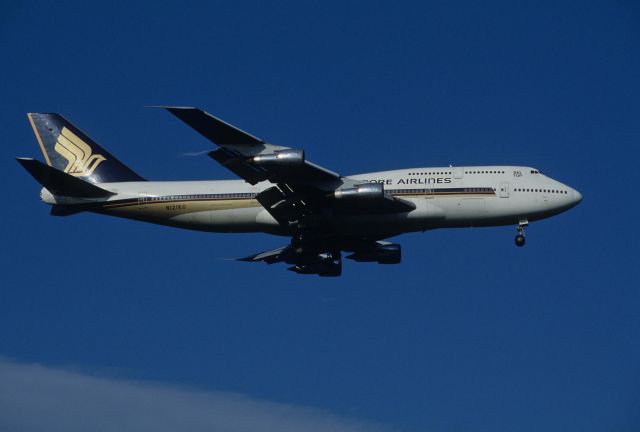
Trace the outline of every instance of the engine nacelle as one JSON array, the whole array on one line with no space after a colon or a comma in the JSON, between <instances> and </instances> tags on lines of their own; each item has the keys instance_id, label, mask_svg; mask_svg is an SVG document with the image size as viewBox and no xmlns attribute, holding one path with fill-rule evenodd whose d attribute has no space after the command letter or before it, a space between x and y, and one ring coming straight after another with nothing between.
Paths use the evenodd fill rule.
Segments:
<instances>
[{"instance_id":1,"label":"engine nacelle","mask_svg":"<svg viewBox=\"0 0 640 432\"><path fill-rule=\"evenodd\" d=\"M250 161L256 165L263 166L297 167L304 164L305 160L304 150L300 149L285 149L283 150L277 150L270 154L265 154L254 156Z\"/></svg>"},{"instance_id":2,"label":"engine nacelle","mask_svg":"<svg viewBox=\"0 0 640 432\"><path fill-rule=\"evenodd\" d=\"M397 264L401 262L401 246L398 244L382 244L373 249L357 250L351 255L347 256L347 258L360 262L377 262L380 264Z\"/></svg>"},{"instance_id":3,"label":"engine nacelle","mask_svg":"<svg viewBox=\"0 0 640 432\"><path fill-rule=\"evenodd\" d=\"M356 185L356 187L337 190L333 192L333 195L336 200L382 200L384 197L384 186L380 183L365 183L367 184Z\"/></svg>"}]
</instances>

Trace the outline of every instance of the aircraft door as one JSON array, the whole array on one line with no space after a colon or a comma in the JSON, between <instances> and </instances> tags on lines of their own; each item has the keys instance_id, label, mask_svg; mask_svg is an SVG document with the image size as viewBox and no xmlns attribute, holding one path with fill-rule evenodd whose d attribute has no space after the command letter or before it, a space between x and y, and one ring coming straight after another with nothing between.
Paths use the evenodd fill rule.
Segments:
<instances>
[{"instance_id":1,"label":"aircraft door","mask_svg":"<svg viewBox=\"0 0 640 432\"><path fill-rule=\"evenodd\" d=\"M464 171L463 167L452 167L454 180L455 179L461 179L463 176Z\"/></svg>"},{"instance_id":2,"label":"aircraft door","mask_svg":"<svg viewBox=\"0 0 640 432\"><path fill-rule=\"evenodd\" d=\"M501 182L499 188L500 188L499 193L500 198L509 198L509 194L510 184L507 182Z\"/></svg>"},{"instance_id":3,"label":"aircraft door","mask_svg":"<svg viewBox=\"0 0 640 432\"><path fill-rule=\"evenodd\" d=\"M425 192L425 193L424 197L427 199L433 199L434 195L434 193L433 189L430 185L426 185L424 190Z\"/></svg>"}]
</instances>

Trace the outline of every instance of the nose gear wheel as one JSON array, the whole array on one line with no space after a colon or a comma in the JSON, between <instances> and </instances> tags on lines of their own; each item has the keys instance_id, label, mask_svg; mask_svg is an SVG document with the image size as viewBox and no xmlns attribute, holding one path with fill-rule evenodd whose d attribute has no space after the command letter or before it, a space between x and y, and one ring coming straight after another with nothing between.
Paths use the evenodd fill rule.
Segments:
<instances>
[{"instance_id":1,"label":"nose gear wheel","mask_svg":"<svg viewBox=\"0 0 640 432\"><path fill-rule=\"evenodd\" d=\"M525 220L527 219L519 221L517 228L517 234L515 238L515 242L516 246L521 247L525 245L525 235L524 228L529 225L528 224L528 220Z\"/></svg>"}]
</instances>

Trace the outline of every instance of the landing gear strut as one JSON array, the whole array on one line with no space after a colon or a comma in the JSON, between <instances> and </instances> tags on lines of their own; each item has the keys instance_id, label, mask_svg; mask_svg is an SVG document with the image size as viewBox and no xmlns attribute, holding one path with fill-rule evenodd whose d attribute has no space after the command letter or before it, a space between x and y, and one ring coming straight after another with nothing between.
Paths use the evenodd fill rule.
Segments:
<instances>
[{"instance_id":1,"label":"landing gear strut","mask_svg":"<svg viewBox=\"0 0 640 432\"><path fill-rule=\"evenodd\" d=\"M524 227L528 226L528 220L524 219L526 220L520 220L517 229L517 234L515 238L515 242L516 246L521 247L525 245Z\"/></svg>"}]
</instances>

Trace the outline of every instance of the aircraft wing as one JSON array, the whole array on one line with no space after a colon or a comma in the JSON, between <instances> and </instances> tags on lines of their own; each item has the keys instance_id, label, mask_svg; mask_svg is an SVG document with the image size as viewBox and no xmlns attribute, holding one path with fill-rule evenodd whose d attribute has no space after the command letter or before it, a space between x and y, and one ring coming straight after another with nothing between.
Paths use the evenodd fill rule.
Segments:
<instances>
[{"instance_id":1,"label":"aircraft wing","mask_svg":"<svg viewBox=\"0 0 640 432\"><path fill-rule=\"evenodd\" d=\"M286 180L295 180L299 182L312 183L339 181L341 175L319 166L304 159L304 152L270 144L221 120L206 112L194 107L163 107L168 111L220 148L209 153L212 158L252 185L267 180L276 183Z\"/></svg>"},{"instance_id":2,"label":"aircraft wing","mask_svg":"<svg viewBox=\"0 0 640 432\"><path fill-rule=\"evenodd\" d=\"M290 227L299 232L303 226L318 225L318 221L327 210L342 212L377 213L406 212L416 208L411 202L384 193L382 185L369 184L343 177L336 173L306 160L303 150L273 145L195 107L174 107L164 106L165 109L219 147L208 154L212 158L252 185L265 181L275 184L255 197L265 209L283 226Z\"/></svg>"},{"instance_id":3,"label":"aircraft wing","mask_svg":"<svg viewBox=\"0 0 640 432\"><path fill-rule=\"evenodd\" d=\"M335 237L319 248L310 248L308 244L302 251L296 251L300 247L292 244L287 245L271 250L258 253L239 259L237 261L254 262L264 262L268 264L283 262L294 265L287 270L302 274L318 274L322 276L340 276L342 265L339 250L343 250L351 252L346 258L361 262L377 262L381 264L398 264L401 260L400 245L382 241L363 240Z\"/></svg>"}]
</instances>

